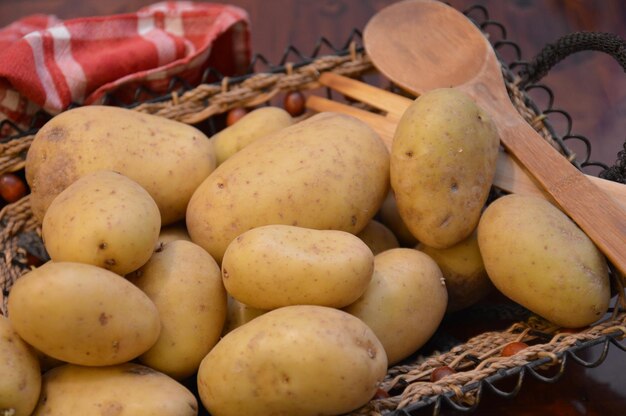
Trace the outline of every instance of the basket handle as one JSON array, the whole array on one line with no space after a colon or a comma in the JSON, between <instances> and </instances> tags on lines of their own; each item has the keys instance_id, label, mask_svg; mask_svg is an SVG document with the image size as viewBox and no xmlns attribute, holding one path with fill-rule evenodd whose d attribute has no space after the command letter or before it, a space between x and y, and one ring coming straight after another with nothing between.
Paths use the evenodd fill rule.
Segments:
<instances>
[{"instance_id":1,"label":"basket handle","mask_svg":"<svg viewBox=\"0 0 626 416\"><path fill-rule=\"evenodd\" d=\"M577 52L586 51L599 51L610 55L618 62L626 74L626 40L615 34L600 32L575 32L559 38L556 42L546 45L519 73L521 80L519 84L521 88L540 80L558 63L567 57ZM616 164L601 172L599 176L605 179L626 184L626 140L622 150L618 152Z\"/></svg>"},{"instance_id":2,"label":"basket handle","mask_svg":"<svg viewBox=\"0 0 626 416\"><path fill-rule=\"evenodd\" d=\"M523 87L528 84L537 82L541 79L558 63L567 57L577 52L586 51L596 51L603 52L612 56L621 66L626 73L626 40L615 34L599 32L575 32L561 37L556 42L546 45L527 65L519 74L521 78L520 86Z\"/></svg>"}]
</instances>

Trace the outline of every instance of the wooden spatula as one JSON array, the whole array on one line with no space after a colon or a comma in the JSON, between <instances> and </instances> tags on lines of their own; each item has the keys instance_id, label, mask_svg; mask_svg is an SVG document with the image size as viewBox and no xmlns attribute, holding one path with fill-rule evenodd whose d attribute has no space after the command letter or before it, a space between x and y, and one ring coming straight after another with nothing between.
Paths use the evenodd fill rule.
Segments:
<instances>
[{"instance_id":1,"label":"wooden spatula","mask_svg":"<svg viewBox=\"0 0 626 416\"><path fill-rule=\"evenodd\" d=\"M367 123L380 135L386 146L390 150L396 126L400 118L412 100L371 85L343 76L332 73L323 73L318 80L320 84L353 99L369 105L384 112L384 115L367 111L318 96L309 96L306 104L309 109L319 112L326 111L333 111L352 115ZM493 185L498 188L509 193L539 196L549 200L553 200L550 195L539 187L527 172L506 151L501 151L498 160L496 173ZM588 179L608 194L620 205L626 208L626 185L621 184L592 176L586 175Z\"/></svg>"}]
</instances>

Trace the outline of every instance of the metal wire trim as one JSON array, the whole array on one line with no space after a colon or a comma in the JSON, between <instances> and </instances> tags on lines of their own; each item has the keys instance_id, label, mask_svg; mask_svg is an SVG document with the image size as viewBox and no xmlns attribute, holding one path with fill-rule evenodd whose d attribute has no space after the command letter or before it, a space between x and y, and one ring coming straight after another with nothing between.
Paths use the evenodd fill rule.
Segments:
<instances>
[{"instance_id":1,"label":"metal wire trim","mask_svg":"<svg viewBox=\"0 0 626 416\"><path fill-rule=\"evenodd\" d=\"M539 368L550 364L554 365L552 357L544 357L530 362L522 366L500 370L495 374L487 377L477 382L466 385L460 389L464 394L475 392L476 401L469 407L454 401L455 393L451 392L436 396L432 396L411 404L405 408L396 410L385 414L391 416L414 416L418 410L433 406L432 416L439 416L444 405L458 412L469 413L476 411L485 388L497 396L509 399L515 397L520 391L525 377L529 374L535 379L547 383L555 383L563 376L569 359L578 365L588 368L593 368L602 364L606 358L611 345L615 345L619 350L626 351L626 346L617 341L625 335L622 331L615 331L599 338L583 342L578 342L570 348L556 354L558 361L558 369L554 374L547 376L539 372ZM598 345L602 345L602 351L596 359L588 361L581 358L576 354ZM511 391L504 391L494 385L498 381L510 378L517 375L517 380L514 387Z\"/></svg>"}]
</instances>

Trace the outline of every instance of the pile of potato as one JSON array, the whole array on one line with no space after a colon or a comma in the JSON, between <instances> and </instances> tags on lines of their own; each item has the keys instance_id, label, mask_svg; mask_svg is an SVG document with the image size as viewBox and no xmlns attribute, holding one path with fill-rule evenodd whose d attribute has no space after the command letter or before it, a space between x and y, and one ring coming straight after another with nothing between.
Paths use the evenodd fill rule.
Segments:
<instances>
[{"instance_id":1,"label":"pile of potato","mask_svg":"<svg viewBox=\"0 0 626 416\"><path fill-rule=\"evenodd\" d=\"M361 407L373 397L388 368L418 351L434 333L446 313L475 304L495 287L512 299L560 325L576 327L592 324L608 309L609 287L606 262L590 241L566 216L546 201L513 195L501 198L484 209L494 174L499 141L490 117L463 94L453 89L440 89L419 97L400 120L391 153L368 125L346 115L325 112L297 122L280 108L259 108L210 139L191 126L125 109L95 106L74 109L56 116L39 131L28 154L26 167L32 210L42 222L42 238L52 260L18 279L8 297L8 318L0 317L0 415L85 414L120 415L197 415L200 403L183 383L195 377L201 404L213 415L339 415Z\"/></svg>"}]
</instances>

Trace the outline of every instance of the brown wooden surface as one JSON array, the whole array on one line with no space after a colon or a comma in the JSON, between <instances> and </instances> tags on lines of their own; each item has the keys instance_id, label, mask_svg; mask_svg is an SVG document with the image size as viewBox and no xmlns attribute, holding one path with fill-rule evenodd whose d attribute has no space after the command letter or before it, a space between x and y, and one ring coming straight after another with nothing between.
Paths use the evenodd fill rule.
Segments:
<instances>
[{"instance_id":1,"label":"brown wooden surface","mask_svg":"<svg viewBox=\"0 0 626 416\"><path fill-rule=\"evenodd\" d=\"M555 107L567 110L574 119L573 132L589 137L593 143L595 159L612 164L626 137L626 75L618 64L609 56L595 52L585 52L574 55L556 66L543 81L553 89L555 96ZM391 4L393 0L233 0L229 3L244 7L250 14L253 48L275 62L279 60L288 44L294 45L306 53L311 51L320 35L341 46L354 27L362 29L371 16L386 5ZM527 379L518 397L512 400L494 399L490 394L486 396L477 413L483 415L626 415L626 354L613 346L607 360L597 369L584 369L572 363L565 377L553 386ZM581 30L612 32L626 38L626 1L620 0L449 0L450 5L462 10L473 4L486 5L492 18L504 24L507 29L509 39L516 41L522 49L524 59L530 59L546 44L565 34ZM63 19L86 16L129 12L153 2L147 0L0 0L0 27L18 18L34 13L54 14ZM565 124L554 118L553 123L559 128Z\"/></svg>"}]
</instances>

